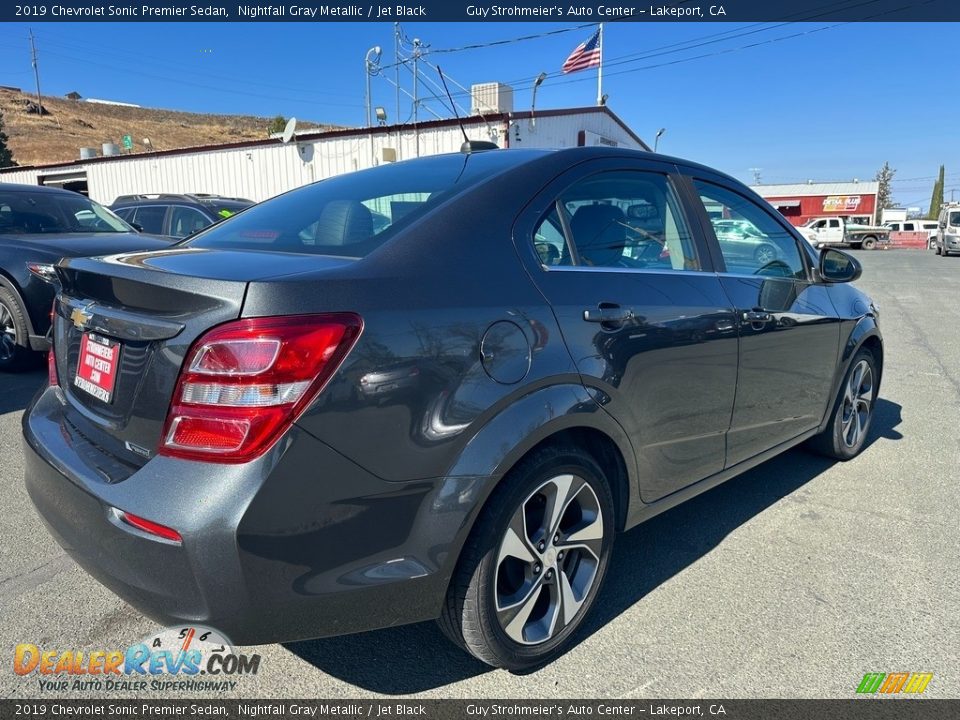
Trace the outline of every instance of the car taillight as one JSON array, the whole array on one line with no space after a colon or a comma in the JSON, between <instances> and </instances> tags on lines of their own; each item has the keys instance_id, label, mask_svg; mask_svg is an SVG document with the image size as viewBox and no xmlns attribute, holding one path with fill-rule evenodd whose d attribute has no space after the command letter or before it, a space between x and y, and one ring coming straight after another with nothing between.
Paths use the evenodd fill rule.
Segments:
<instances>
[{"instance_id":1,"label":"car taillight","mask_svg":"<svg viewBox=\"0 0 960 720\"><path fill-rule=\"evenodd\" d=\"M48 378L48 384L51 388L59 385L58 373L56 363L56 358L54 350L52 348L48 352L47 360Z\"/></svg>"},{"instance_id":2,"label":"car taillight","mask_svg":"<svg viewBox=\"0 0 960 720\"><path fill-rule=\"evenodd\" d=\"M241 319L218 326L201 337L189 352L179 377L163 432L159 454L190 459L229 463L245 462L264 454L321 390L353 346L362 329L361 317L350 313Z\"/></svg>"},{"instance_id":3,"label":"car taillight","mask_svg":"<svg viewBox=\"0 0 960 720\"><path fill-rule=\"evenodd\" d=\"M48 384L51 388L59 385L55 351L52 344L47 356ZM54 299L49 315L51 328L50 332L52 335L52 329L54 321L56 308L56 299Z\"/></svg>"}]
</instances>

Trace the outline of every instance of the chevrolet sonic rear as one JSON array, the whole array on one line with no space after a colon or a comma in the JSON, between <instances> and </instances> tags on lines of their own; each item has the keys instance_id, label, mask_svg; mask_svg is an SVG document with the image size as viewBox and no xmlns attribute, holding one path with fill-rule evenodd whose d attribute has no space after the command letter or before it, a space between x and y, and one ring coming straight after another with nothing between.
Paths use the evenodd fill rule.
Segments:
<instances>
[{"instance_id":1,"label":"chevrolet sonic rear","mask_svg":"<svg viewBox=\"0 0 960 720\"><path fill-rule=\"evenodd\" d=\"M847 282L861 273L855 259L830 248L820 257L740 183L701 166L618 149L492 152L431 157L333 178L269 200L170 249L61 261L47 385L24 415L27 490L51 533L81 566L131 604L161 622L202 621L241 644L296 640L434 619L456 643L490 664L519 670L562 653L598 595L616 533L807 439L839 460L855 456L865 444L882 368L882 343L872 302ZM721 202L726 217L752 223L765 253L725 257L707 212ZM779 362L787 372L762 373Z\"/></svg>"}]
</instances>

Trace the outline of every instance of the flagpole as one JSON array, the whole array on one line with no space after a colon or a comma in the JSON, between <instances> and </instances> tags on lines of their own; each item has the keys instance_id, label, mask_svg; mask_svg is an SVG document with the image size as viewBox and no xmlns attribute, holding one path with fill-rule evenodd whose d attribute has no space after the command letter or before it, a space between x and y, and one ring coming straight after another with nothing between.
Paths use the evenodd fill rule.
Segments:
<instances>
[{"instance_id":1,"label":"flagpole","mask_svg":"<svg viewBox=\"0 0 960 720\"><path fill-rule=\"evenodd\" d=\"M597 80L598 84L597 97L597 105L602 106L602 74L603 52L603 35L604 23L599 23L599 39L600 61L598 67L598 73Z\"/></svg>"}]
</instances>

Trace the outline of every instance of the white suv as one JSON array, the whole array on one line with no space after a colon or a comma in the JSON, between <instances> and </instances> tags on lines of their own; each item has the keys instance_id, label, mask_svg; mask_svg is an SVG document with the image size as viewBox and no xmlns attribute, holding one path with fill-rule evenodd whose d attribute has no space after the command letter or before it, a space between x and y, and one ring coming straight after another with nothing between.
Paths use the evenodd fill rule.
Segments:
<instances>
[{"instance_id":1,"label":"white suv","mask_svg":"<svg viewBox=\"0 0 960 720\"><path fill-rule=\"evenodd\" d=\"M942 206L939 216L935 250L937 254L945 257L952 252L960 252L960 203L950 203Z\"/></svg>"}]
</instances>

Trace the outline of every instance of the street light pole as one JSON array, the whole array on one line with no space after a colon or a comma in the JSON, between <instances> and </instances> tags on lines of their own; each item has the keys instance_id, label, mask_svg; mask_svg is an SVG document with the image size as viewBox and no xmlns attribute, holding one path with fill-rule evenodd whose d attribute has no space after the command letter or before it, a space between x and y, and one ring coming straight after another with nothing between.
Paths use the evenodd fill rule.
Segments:
<instances>
[{"instance_id":1,"label":"street light pole","mask_svg":"<svg viewBox=\"0 0 960 720\"><path fill-rule=\"evenodd\" d=\"M666 132L666 128L660 128L657 132L655 137L655 141L654 152L657 152L658 145L660 137Z\"/></svg>"},{"instance_id":2,"label":"street light pole","mask_svg":"<svg viewBox=\"0 0 960 720\"><path fill-rule=\"evenodd\" d=\"M366 100L365 104L366 114L366 127L372 126L371 105L371 80L376 64L379 63L381 52L380 46L374 46L368 50L365 59L366 93Z\"/></svg>"}]
</instances>

